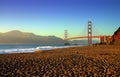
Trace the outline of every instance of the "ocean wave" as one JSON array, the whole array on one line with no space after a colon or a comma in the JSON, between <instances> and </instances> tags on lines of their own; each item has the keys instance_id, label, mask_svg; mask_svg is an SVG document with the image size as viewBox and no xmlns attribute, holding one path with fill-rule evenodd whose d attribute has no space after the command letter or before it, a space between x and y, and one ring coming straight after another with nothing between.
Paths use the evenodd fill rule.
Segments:
<instances>
[{"instance_id":1,"label":"ocean wave","mask_svg":"<svg viewBox=\"0 0 120 77\"><path fill-rule=\"evenodd\" d=\"M30 52L34 52L35 48L25 48L23 49L0 49L0 53L2 54L11 53L19 53Z\"/></svg>"},{"instance_id":2,"label":"ocean wave","mask_svg":"<svg viewBox=\"0 0 120 77\"><path fill-rule=\"evenodd\" d=\"M9 49L0 49L0 54L14 53L22 53L29 52L33 52L37 50L49 50L59 48L65 48L67 46L39 46L35 48L17 48L11 49L13 48Z\"/></svg>"},{"instance_id":3,"label":"ocean wave","mask_svg":"<svg viewBox=\"0 0 120 77\"><path fill-rule=\"evenodd\" d=\"M67 46L40 46L35 48L38 50L49 50L59 48L65 48Z\"/></svg>"}]
</instances>

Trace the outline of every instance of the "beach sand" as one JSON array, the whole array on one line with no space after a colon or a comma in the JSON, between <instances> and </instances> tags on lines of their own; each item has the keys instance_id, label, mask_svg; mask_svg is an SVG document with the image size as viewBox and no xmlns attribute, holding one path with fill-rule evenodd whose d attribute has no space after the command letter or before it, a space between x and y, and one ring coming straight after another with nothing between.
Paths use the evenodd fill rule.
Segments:
<instances>
[{"instance_id":1,"label":"beach sand","mask_svg":"<svg viewBox=\"0 0 120 77\"><path fill-rule=\"evenodd\" d=\"M108 77L113 76L111 77L116 77L120 76L120 46L111 46L103 45L101 46L91 46L79 47L75 47L59 49L50 50L42 51L37 51L33 53L24 53L6 54L1 54L0 57L0 77L39 77L91 77Z\"/></svg>"}]
</instances>

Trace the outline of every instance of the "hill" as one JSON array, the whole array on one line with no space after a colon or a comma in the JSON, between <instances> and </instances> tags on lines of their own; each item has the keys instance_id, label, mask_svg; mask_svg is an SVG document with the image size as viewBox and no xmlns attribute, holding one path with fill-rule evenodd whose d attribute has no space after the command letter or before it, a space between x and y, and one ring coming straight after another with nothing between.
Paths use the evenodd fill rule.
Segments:
<instances>
[{"instance_id":1,"label":"hill","mask_svg":"<svg viewBox=\"0 0 120 77\"><path fill-rule=\"evenodd\" d=\"M112 36L112 38L110 40L110 44L115 45L120 45L120 26L114 33Z\"/></svg>"},{"instance_id":2,"label":"hill","mask_svg":"<svg viewBox=\"0 0 120 77\"><path fill-rule=\"evenodd\" d=\"M30 44L34 43L36 43L39 44L37 43L44 44L63 44L64 42L64 40L55 36L42 36L36 35L32 33L22 32L17 30L13 30L15 31L12 31L4 33L0 33L0 43L3 44L5 43L10 44L14 44L18 43L27 44L32 43Z\"/></svg>"}]
</instances>

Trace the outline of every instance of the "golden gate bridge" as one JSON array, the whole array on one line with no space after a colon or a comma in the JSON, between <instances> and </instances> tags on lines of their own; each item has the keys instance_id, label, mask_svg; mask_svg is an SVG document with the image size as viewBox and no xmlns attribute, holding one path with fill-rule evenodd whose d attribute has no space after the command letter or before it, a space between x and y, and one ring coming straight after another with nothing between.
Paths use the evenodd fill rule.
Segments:
<instances>
[{"instance_id":1,"label":"golden gate bridge","mask_svg":"<svg viewBox=\"0 0 120 77\"><path fill-rule=\"evenodd\" d=\"M86 36L80 36L72 37L68 37L68 33L67 30L65 30L64 35L64 40L68 40L79 39L87 38L88 40L88 45L91 45L92 43L92 39L94 38L98 38L100 41L100 43L104 43L105 42L110 38L112 37L110 36L103 35L97 36L93 36L92 33L92 22L90 21L88 21L88 35Z\"/></svg>"}]
</instances>

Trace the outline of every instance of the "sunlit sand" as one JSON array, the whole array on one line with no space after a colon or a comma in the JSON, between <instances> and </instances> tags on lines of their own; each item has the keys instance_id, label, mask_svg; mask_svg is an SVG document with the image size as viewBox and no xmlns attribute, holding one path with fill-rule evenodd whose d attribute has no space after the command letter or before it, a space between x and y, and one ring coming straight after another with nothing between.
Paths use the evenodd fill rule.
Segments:
<instances>
[{"instance_id":1,"label":"sunlit sand","mask_svg":"<svg viewBox=\"0 0 120 77\"><path fill-rule=\"evenodd\" d=\"M47 76L54 77L52 76L56 77L58 76L63 77L82 76L80 77L92 76L96 77L97 75L98 77L102 76L104 77L109 76L107 77L112 76L116 77L120 76L120 69L119 71L120 65L120 46L114 46L110 45L112 46L93 46L79 47L75 47L59 49L49 50L43 51L39 51L32 53L24 53L8 54L0 55L0 76L7 76L12 77L12 76L16 77L20 76L25 77L33 76L31 77L45 77Z\"/></svg>"}]
</instances>

